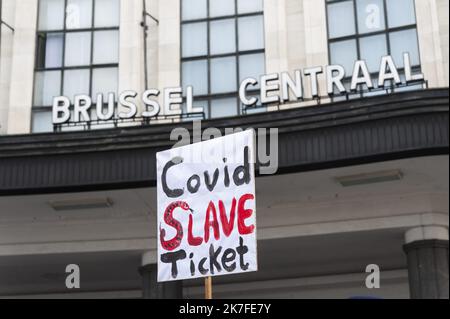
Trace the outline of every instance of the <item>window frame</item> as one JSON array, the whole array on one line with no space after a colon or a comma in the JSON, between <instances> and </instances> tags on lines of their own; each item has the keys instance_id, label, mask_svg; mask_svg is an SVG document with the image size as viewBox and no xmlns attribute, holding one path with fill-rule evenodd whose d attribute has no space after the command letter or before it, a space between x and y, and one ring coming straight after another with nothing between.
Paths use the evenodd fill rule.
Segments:
<instances>
[{"instance_id":1,"label":"window frame","mask_svg":"<svg viewBox=\"0 0 450 319\"><path fill-rule=\"evenodd\" d=\"M206 0L206 17L202 18L183 20L183 1L180 1L180 76L180 86L183 86L183 63L187 62L200 61L206 60L207 66L207 80L208 94L195 95L195 87L194 94L195 101L207 103L207 110L204 109L205 119L216 119L225 117L211 117L212 103L215 100L236 98L236 114L232 116L241 116L246 114L245 110L239 98L240 74L240 57L247 55L264 54L264 70L266 70L266 62L265 55L266 51L264 13L264 8L260 11L241 13L238 12L238 0L234 0L235 9L233 14L210 17L210 1ZM236 80L237 86L236 91L223 93L212 93L211 64L211 60L219 58L229 58L232 57L236 58ZM234 20L235 51L229 53L211 54L211 22L232 19ZM260 17L263 19L262 32L264 39L264 45L262 49L243 50L239 50L239 18ZM190 57L183 57L183 26L189 24L195 23L206 23L207 35L206 39L207 43L207 50L205 55ZM249 95L258 94L259 89L247 89ZM183 108L183 114L185 114L185 109ZM182 99L185 101L185 97Z\"/></svg>"},{"instance_id":2,"label":"window frame","mask_svg":"<svg viewBox=\"0 0 450 319\"><path fill-rule=\"evenodd\" d=\"M93 79L94 70L112 68L119 69L119 61L112 63L94 64L94 36L96 32L109 31L118 31L118 51L120 48L120 20L117 26L103 27L95 27L95 18L96 0L92 0L91 26L88 28L67 28L67 12L68 0L64 0L63 25L63 29L47 30L39 30L40 20L40 6L41 0L38 0L38 5L36 26L35 53L34 68L33 93L31 127L31 132L34 132L34 119L35 113L46 112L51 111L52 105L35 105L34 101L36 92L36 74L40 72L48 72L55 71L60 72L60 87L59 89L60 95L63 95L64 87L64 75L66 71L81 70L85 70L89 71L89 92L79 92L92 97ZM74 66L65 66L66 48L66 39L68 34L75 33L84 33L90 33L90 41L89 64ZM39 51L40 41L39 37L42 36L46 37L53 34L62 34L62 49L61 66L57 67L40 67L41 63L40 59L45 58L46 49ZM94 98L91 105L96 108L96 101ZM53 132L57 131L56 127L53 127ZM87 123L88 128L90 128L90 123ZM116 82L119 83L119 75ZM71 109L73 108L73 104L71 104Z\"/></svg>"},{"instance_id":3,"label":"window frame","mask_svg":"<svg viewBox=\"0 0 450 319\"><path fill-rule=\"evenodd\" d=\"M416 7L414 4L414 17L415 23L394 27L389 27L389 20L387 4L387 0L381 0L383 3L384 28L376 31L363 33L359 33L358 16L358 6L357 4L358 0L325 0L325 6L327 38L328 60L329 64L332 64L331 57L331 44L351 40L355 40L356 44L356 55L358 60L363 60L361 57L361 39L381 35L385 35L387 55L392 55L391 48L390 34L396 32L415 30L417 39L419 61L418 65L412 66L412 72L421 72L420 42L419 44L417 21ZM347 1L352 1L354 16L354 21L355 33L350 35L343 36L332 38L330 36L330 28L328 19L329 13L329 6L338 3L349 2ZM366 90L360 87L352 94L361 94L361 98L365 93L376 90L378 89ZM397 87L392 82L391 81L391 85L384 87L391 89L394 93ZM351 80L352 75L347 75L343 80L344 84ZM379 72L370 72L371 77L373 78L378 76ZM400 67L396 65L400 74L404 71L404 67Z\"/></svg>"}]
</instances>

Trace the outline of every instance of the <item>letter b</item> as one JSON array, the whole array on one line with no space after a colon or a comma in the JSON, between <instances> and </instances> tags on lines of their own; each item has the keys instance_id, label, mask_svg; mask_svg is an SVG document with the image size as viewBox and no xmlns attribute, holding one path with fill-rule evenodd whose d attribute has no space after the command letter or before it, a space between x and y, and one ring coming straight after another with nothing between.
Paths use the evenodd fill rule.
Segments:
<instances>
[{"instance_id":1,"label":"letter b","mask_svg":"<svg viewBox=\"0 0 450 319\"><path fill-rule=\"evenodd\" d=\"M70 110L69 112L70 101L67 97L61 96L63 97L55 97L53 100L53 124L62 124L67 122L70 118ZM61 117L58 115L62 114L62 116Z\"/></svg>"}]
</instances>

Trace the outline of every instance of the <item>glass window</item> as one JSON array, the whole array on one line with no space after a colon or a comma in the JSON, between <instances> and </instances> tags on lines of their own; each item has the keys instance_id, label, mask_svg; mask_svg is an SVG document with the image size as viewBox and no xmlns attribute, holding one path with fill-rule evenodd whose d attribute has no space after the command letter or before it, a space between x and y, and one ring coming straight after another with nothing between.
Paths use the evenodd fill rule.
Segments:
<instances>
[{"instance_id":1,"label":"glass window","mask_svg":"<svg viewBox=\"0 0 450 319\"><path fill-rule=\"evenodd\" d=\"M183 25L182 32L182 51L183 57L189 57L207 55L207 25L206 21L201 23L197 23L187 24Z\"/></svg>"},{"instance_id":2,"label":"glass window","mask_svg":"<svg viewBox=\"0 0 450 319\"><path fill-rule=\"evenodd\" d=\"M338 64L344 67L347 75L349 76L352 74L354 62L358 59L357 54L357 49L356 40L346 40L342 41L330 43L330 58L331 64Z\"/></svg>"},{"instance_id":3,"label":"glass window","mask_svg":"<svg viewBox=\"0 0 450 319\"><path fill-rule=\"evenodd\" d=\"M39 22L38 29L42 31L57 30L63 29L64 19L64 1L58 0L40 0L39 3L39 18L38 16Z\"/></svg>"},{"instance_id":4,"label":"glass window","mask_svg":"<svg viewBox=\"0 0 450 319\"><path fill-rule=\"evenodd\" d=\"M343 2L333 3L328 5L328 21L329 37L334 38L351 35L355 33L355 21L354 6L353 1L345 1Z\"/></svg>"},{"instance_id":5,"label":"glass window","mask_svg":"<svg viewBox=\"0 0 450 319\"><path fill-rule=\"evenodd\" d=\"M119 25L120 15L120 0L95 0L95 18L94 27L98 28L103 27L113 27Z\"/></svg>"},{"instance_id":6,"label":"glass window","mask_svg":"<svg viewBox=\"0 0 450 319\"><path fill-rule=\"evenodd\" d=\"M380 35L370 36L361 38L360 43L360 49L361 59L366 61L369 71L370 72L378 72L380 67L381 57L386 55L388 50L387 49L387 43L385 33Z\"/></svg>"},{"instance_id":7,"label":"glass window","mask_svg":"<svg viewBox=\"0 0 450 319\"><path fill-rule=\"evenodd\" d=\"M50 111L42 111L38 112L34 112L32 119L32 131L36 133L40 133L53 131L52 118L52 112Z\"/></svg>"},{"instance_id":8,"label":"glass window","mask_svg":"<svg viewBox=\"0 0 450 319\"><path fill-rule=\"evenodd\" d=\"M119 49L119 30L120 0L39 0L39 16L36 48L35 81L34 85L33 112L39 115L33 116L32 131L53 130L50 119L50 125L43 125L44 117L53 104L53 97L65 95L74 103L74 96L83 94L95 97L97 92L104 93L114 92L117 96ZM72 126L74 130L84 129L84 126ZM95 107L96 100L94 98L93 102Z\"/></svg>"},{"instance_id":9,"label":"glass window","mask_svg":"<svg viewBox=\"0 0 450 319\"><path fill-rule=\"evenodd\" d=\"M193 86L195 95L204 95L208 94L208 65L207 60L195 60L191 61L183 62L182 67L182 79L183 87L185 88L190 85Z\"/></svg>"},{"instance_id":10,"label":"glass window","mask_svg":"<svg viewBox=\"0 0 450 319\"><path fill-rule=\"evenodd\" d=\"M383 0L360 0L356 2L358 14L357 21L358 19L358 25L359 33L365 33L379 31L385 29L385 24L384 5Z\"/></svg>"},{"instance_id":11,"label":"glass window","mask_svg":"<svg viewBox=\"0 0 450 319\"><path fill-rule=\"evenodd\" d=\"M240 68L239 70L240 74L239 78L240 82L249 77L255 78L259 81L260 76L264 75L265 71L265 56L262 52L258 54L251 54L241 55L239 58L239 62ZM259 88L259 82L257 87L256 85L255 88Z\"/></svg>"},{"instance_id":12,"label":"glass window","mask_svg":"<svg viewBox=\"0 0 450 319\"><path fill-rule=\"evenodd\" d=\"M181 64L182 82L183 88L191 84L194 88L194 104L198 103L204 106L205 116L213 118L243 114L242 108L238 103L238 89L241 80L250 77L258 79L265 71L265 50L263 4L263 0L210 0L206 1L184 0L182 4L182 30L181 49L182 53ZM249 87L248 94L253 95L258 95L258 87Z\"/></svg>"},{"instance_id":13,"label":"glass window","mask_svg":"<svg viewBox=\"0 0 450 319\"><path fill-rule=\"evenodd\" d=\"M237 91L236 63L236 57L227 57L225 58L216 58L211 60L211 93L223 93Z\"/></svg>"},{"instance_id":14,"label":"glass window","mask_svg":"<svg viewBox=\"0 0 450 319\"><path fill-rule=\"evenodd\" d=\"M77 32L75 33L66 33L65 54L65 66L81 66L90 64L91 46L91 32Z\"/></svg>"},{"instance_id":15,"label":"glass window","mask_svg":"<svg viewBox=\"0 0 450 319\"><path fill-rule=\"evenodd\" d=\"M60 95L61 85L61 71L44 71L42 72L37 72L35 76L35 85L34 92L35 90L34 99L34 105L39 106L51 106L52 104L53 97Z\"/></svg>"},{"instance_id":16,"label":"glass window","mask_svg":"<svg viewBox=\"0 0 450 319\"><path fill-rule=\"evenodd\" d=\"M212 100L211 105L211 117L216 118L229 117L238 115L237 110L237 99L235 98L228 98L226 99L216 99Z\"/></svg>"},{"instance_id":17,"label":"glass window","mask_svg":"<svg viewBox=\"0 0 450 319\"><path fill-rule=\"evenodd\" d=\"M203 19L207 17L207 0L182 0L182 20L188 20Z\"/></svg>"},{"instance_id":18,"label":"glass window","mask_svg":"<svg viewBox=\"0 0 450 319\"><path fill-rule=\"evenodd\" d=\"M414 0L386 0L387 4L387 9L389 25L390 28L416 24Z\"/></svg>"},{"instance_id":19,"label":"glass window","mask_svg":"<svg viewBox=\"0 0 450 319\"><path fill-rule=\"evenodd\" d=\"M238 22L239 26L239 50L243 51L247 50L251 50L260 49L264 48L264 22L262 16L253 16L251 17L239 18Z\"/></svg>"},{"instance_id":20,"label":"glass window","mask_svg":"<svg viewBox=\"0 0 450 319\"><path fill-rule=\"evenodd\" d=\"M38 34L37 47L37 67L41 69L44 68L58 68L62 66L64 35L63 33L49 33L47 34L43 33Z\"/></svg>"},{"instance_id":21,"label":"glass window","mask_svg":"<svg viewBox=\"0 0 450 319\"><path fill-rule=\"evenodd\" d=\"M391 47L391 53L396 64L398 66L404 67L403 58L403 53L409 53L412 66L419 66L420 64L419 52L417 34L415 29L409 29L409 30L393 32L389 34L390 41Z\"/></svg>"},{"instance_id":22,"label":"glass window","mask_svg":"<svg viewBox=\"0 0 450 319\"><path fill-rule=\"evenodd\" d=\"M119 33L116 29L112 31L102 31L94 32L94 43L93 60L93 64L101 64L118 63L119 57Z\"/></svg>"},{"instance_id":23,"label":"glass window","mask_svg":"<svg viewBox=\"0 0 450 319\"><path fill-rule=\"evenodd\" d=\"M262 12L263 10L263 0L239 0L237 1L238 5L238 14L242 14L258 12Z\"/></svg>"},{"instance_id":24,"label":"glass window","mask_svg":"<svg viewBox=\"0 0 450 319\"><path fill-rule=\"evenodd\" d=\"M210 48L211 54L221 54L228 53L236 51L236 42L235 19L228 19L222 20L212 21L210 25L211 39L211 43Z\"/></svg>"},{"instance_id":25,"label":"glass window","mask_svg":"<svg viewBox=\"0 0 450 319\"><path fill-rule=\"evenodd\" d=\"M386 55L391 55L396 65L399 69L400 76L404 75L403 53L409 53L415 71L420 71L420 64L415 13L414 0L350 0L344 1L326 0L328 24L329 59L331 64L340 64L345 68L346 72L345 84L348 84L353 73L353 68L355 60L364 60L367 64L369 71L374 79L377 77L381 63L381 58ZM379 94L371 91L360 96L370 96ZM353 95L358 97L359 93Z\"/></svg>"},{"instance_id":26,"label":"glass window","mask_svg":"<svg viewBox=\"0 0 450 319\"><path fill-rule=\"evenodd\" d=\"M73 104L75 94L76 95L85 94L89 95L89 78L90 74L89 70L85 69L79 70L68 70L64 72L64 80L63 95L69 98Z\"/></svg>"},{"instance_id":27,"label":"glass window","mask_svg":"<svg viewBox=\"0 0 450 319\"><path fill-rule=\"evenodd\" d=\"M117 93L117 89L118 77L118 68L97 68L93 70L92 81L92 98L94 99L98 94L102 93L106 101L107 93ZM117 94L116 95L117 100Z\"/></svg>"},{"instance_id":28,"label":"glass window","mask_svg":"<svg viewBox=\"0 0 450 319\"><path fill-rule=\"evenodd\" d=\"M235 13L235 0L210 0L209 9L210 11L209 16L212 17L217 17L221 16L234 15Z\"/></svg>"},{"instance_id":29,"label":"glass window","mask_svg":"<svg viewBox=\"0 0 450 319\"><path fill-rule=\"evenodd\" d=\"M92 0L67 0L66 15L66 28L71 29L90 28L92 25L92 12L93 4Z\"/></svg>"}]
</instances>

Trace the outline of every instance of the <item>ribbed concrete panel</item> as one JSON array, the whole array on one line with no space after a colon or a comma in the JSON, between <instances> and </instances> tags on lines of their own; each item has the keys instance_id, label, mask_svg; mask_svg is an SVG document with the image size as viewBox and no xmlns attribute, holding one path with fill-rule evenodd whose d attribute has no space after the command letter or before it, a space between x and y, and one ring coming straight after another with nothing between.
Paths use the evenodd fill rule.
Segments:
<instances>
[{"instance_id":1,"label":"ribbed concrete panel","mask_svg":"<svg viewBox=\"0 0 450 319\"><path fill-rule=\"evenodd\" d=\"M203 128L214 127L222 129L230 127L279 128L279 173L284 173L328 168L420 156L448 154L449 123L448 112L449 108L448 88L402 93L285 111L265 113L246 117L207 121L203 122ZM149 186L156 185L156 152L172 147L169 137L174 125L159 125L99 131L53 134L44 134L0 137L0 195L93 190ZM192 124L182 123L188 129L192 129Z\"/></svg>"}]
</instances>

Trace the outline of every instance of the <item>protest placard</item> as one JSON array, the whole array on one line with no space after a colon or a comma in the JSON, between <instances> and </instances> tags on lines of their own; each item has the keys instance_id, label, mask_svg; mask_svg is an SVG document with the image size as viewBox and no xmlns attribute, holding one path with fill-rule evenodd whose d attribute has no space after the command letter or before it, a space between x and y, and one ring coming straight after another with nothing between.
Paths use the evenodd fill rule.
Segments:
<instances>
[{"instance_id":1,"label":"protest placard","mask_svg":"<svg viewBox=\"0 0 450 319\"><path fill-rule=\"evenodd\" d=\"M254 166L255 161L254 138L254 131L246 131L231 135L162 152L157 154L157 169L158 219L157 223L158 245L158 281L161 282L257 271L255 179Z\"/></svg>"}]
</instances>

